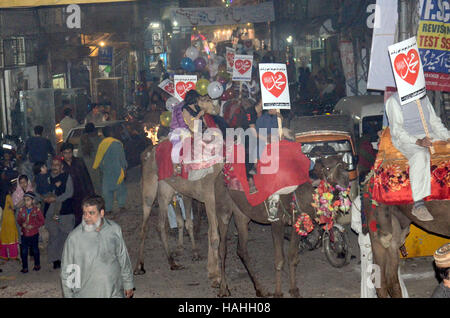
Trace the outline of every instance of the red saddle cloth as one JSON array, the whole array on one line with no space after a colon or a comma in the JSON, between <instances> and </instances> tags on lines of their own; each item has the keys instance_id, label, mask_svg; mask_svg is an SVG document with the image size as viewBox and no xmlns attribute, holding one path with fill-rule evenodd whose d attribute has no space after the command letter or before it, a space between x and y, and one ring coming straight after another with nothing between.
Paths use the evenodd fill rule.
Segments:
<instances>
[{"instance_id":1,"label":"red saddle cloth","mask_svg":"<svg viewBox=\"0 0 450 318\"><path fill-rule=\"evenodd\" d=\"M379 203L390 205L412 204L413 200L409 176L409 169L408 160L392 145L389 127L383 131L380 142L378 154L373 168L374 174L369 183L369 189L372 195L372 199ZM431 162L430 166L431 174L431 195L425 198L424 201L437 200L450 200L450 154L448 145L444 142L434 142L435 153L431 157Z\"/></svg>"},{"instance_id":2,"label":"red saddle cloth","mask_svg":"<svg viewBox=\"0 0 450 318\"><path fill-rule=\"evenodd\" d=\"M300 185L306 182L310 182L309 174L310 160L302 152L300 143L283 140L276 144L269 144L264 151L260 161L256 165L257 174L254 175L255 186L258 191L254 194L250 194L246 173L245 163L237 163L237 154L241 151L245 153L242 145L234 145L234 158L233 163L226 163L224 169L225 181L231 189L244 191L248 201L252 206L256 206L262 203L271 195L277 191L286 187ZM274 146L279 146L279 155L272 158L273 162L269 162L271 151ZM265 174L261 173L263 169L267 169L278 166L278 169L274 171L265 171Z\"/></svg>"}]
</instances>

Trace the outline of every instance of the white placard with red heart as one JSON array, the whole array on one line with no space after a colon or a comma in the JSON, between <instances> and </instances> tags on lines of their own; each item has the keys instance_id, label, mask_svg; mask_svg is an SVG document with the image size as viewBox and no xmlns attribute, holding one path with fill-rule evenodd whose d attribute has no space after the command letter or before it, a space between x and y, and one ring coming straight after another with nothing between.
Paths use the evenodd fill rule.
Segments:
<instances>
[{"instance_id":1,"label":"white placard with red heart","mask_svg":"<svg viewBox=\"0 0 450 318\"><path fill-rule=\"evenodd\" d=\"M426 94L426 87L424 74L418 49L416 37L413 37L390 46L388 48L392 69L396 83L401 105L403 105L413 101L419 99Z\"/></svg>"},{"instance_id":2,"label":"white placard with red heart","mask_svg":"<svg viewBox=\"0 0 450 318\"><path fill-rule=\"evenodd\" d=\"M235 55L234 60L233 72L232 79L234 81L251 81L252 70L253 56L251 55Z\"/></svg>"},{"instance_id":3,"label":"white placard with red heart","mask_svg":"<svg viewBox=\"0 0 450 318\"><path fill-rule=\"evenodd\" d=\"M228 47L226 47L226 52L225 59L226 59L227 71L230 73L234 72L233 71L234 61L235 53L235 49Z\"/></svg>"},{"instance_id":4,"label":"white placard with red heart","mask_svg":"<svg viewBox=\"0 0 450 318\"><path fill-rule=\"evenodd\" d=\"M183 101L187 92L191 90L195 90L196 88L197 76L195 75L174 75L174 86L175 90L174 91L175 95L173 95L181 101Z\"/></svg>"},{"instance_id":5,"label":"white placard with red heart","mask_svg":"<svg viewBox=\"0 0 450 318\"><path fill-rule=\"evenodd\" d=\"M173 81L169 79L165 79L165 80L161 82L158 86L159 87L170 95L175 97L174 86L174 85Z\"/></svg>"},{"instance_id":6,"label":"white placard with red heart","mask_svg":"<svg viewBox=\"0 0 450 318\"><path fill-rule=\"evenodd\" d=\"M290 109L290 99L286 64L260 63L259 66L262 101L263 109Z\"/></svg>"}]
</instances>

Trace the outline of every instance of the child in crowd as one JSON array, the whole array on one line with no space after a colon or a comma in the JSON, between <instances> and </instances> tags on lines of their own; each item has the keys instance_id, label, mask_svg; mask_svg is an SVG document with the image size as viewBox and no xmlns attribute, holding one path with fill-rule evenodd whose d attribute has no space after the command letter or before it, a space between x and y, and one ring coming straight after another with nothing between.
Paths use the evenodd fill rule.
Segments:
<instances>
[{"instance_id":1,"label":"child in crowd","mask_svg":"<svg viewBox=\"0 0 450 318\"><path fill-rule=\"evenodd\" d=\"M50 173L45 163L43 162L36 162L33 167L33 172L35 176L36 193L40 196L41 202L45 202L44 201L48 194L51 194L52 190L52 186L50 183ZM40 207L43 212L44 218L46 215L46 213L49 207L49 203L44 203L44 205Z\"/></svg>"},{"instance_id":2,"label":"child in crowd","mask_svg":"<svg viewBox=\"0 0 450 318\"><path fill-rule=\"evenodd\" d=\"M40 209L34 205L35 194L32 192L26 192L24 195L24 207L21 208L17 218L17 222L21 228L22 236L21 252L22 264L22 273L28 273L28 250L31 249L34 257L34 271L40 271L40 257L38 244L39 240L39 228L43 226L45 222L44 217Z\"/></svg>"},{"instance_id":3,"label":"child in crowd","mask_svg":"<svg viewBox=\"0 0 450 318\"><path fill-rule=\"evenodd\" d=\"M27 192L33 191L33 189L32 185L27 176L28 175L20 175L17 184L16 189L13 194L12 197L14 208L19 209L23 207L24 206L24 202L23 197L24 199L24 194Z\"/></svg>"}]
</instances>

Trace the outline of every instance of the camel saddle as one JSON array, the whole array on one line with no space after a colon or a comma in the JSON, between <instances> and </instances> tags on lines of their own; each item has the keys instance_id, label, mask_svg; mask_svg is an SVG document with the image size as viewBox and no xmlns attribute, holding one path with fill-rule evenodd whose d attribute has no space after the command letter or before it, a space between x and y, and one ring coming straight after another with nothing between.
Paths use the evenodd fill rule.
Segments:
<instances>
[{"instance_id":1,"label":"camel saddle","mask_svg":"<svg viewBox=\"0 0 450 318\"><path fill-rule=\"evenodd\" d=\"M288 189L300 185L307 182L311 182L309 175L310 161L308 157L301 152L301 143L286 140L282 140L278 143L268 144L262 155L261 160L257 162L256 167L257 172L253 177L257 191L258 192L250 194L246 171L245 163L238 162L237 157L239 153L245 152L242 145L234 145L234 160L230 163L226 163L223 170L225 181L229 189L244 192L250 205L256 206L262 203L272 195L276 193L281 194L279 190ZM272 147L278 147L279 151L278 156L271 157ZM270 169L263 171L272 166L278 166L274 171Z\"/></svg>"},{"instance_id":2,"label":"camel saddle","mask_svg":"<svg viewBox=\"0 0 450 318\"><path fill-rule=\"evenodd\" d=\"M379 203L390 205L412 204L413 202L409 176L409 166L407 158L393 145L389 128L389 126L383 130L379 145L379 149L372 171L372 175L369 182L369 188L372 195L372 199ZM431 155L431 162L430 166L431 174L431 195L425 198L424 201L437 200L450 200L450 144L444 141L436 141L432 143L436 153Z\"/></svg>"},{"instance_id":3,"label":"camel saddle","mask_svg":"<svg viewBox=\"0 0 450 318\"><path fill-rule=\"evenodd\" d=\"M181 161L181 174L177 175L185 179L191 180L193 181L198 180L204 177L208 174L212 172L212 166L221 161L222 156L217 156L217 157L202 161ZM158 181L172 177L174 174L173 163L171 157L171 152L173 146L171 141L167 139L158 144L155 155L158 168ZM181 150L181 156L183 159L183 150L188 143L190 143L192 159L196 157L194 151L198 150L193 145L192 138L186 138L183 142L183 147ZM209 145L202 145L199 150L202 151Z\"/></svg>"}]
</instances>

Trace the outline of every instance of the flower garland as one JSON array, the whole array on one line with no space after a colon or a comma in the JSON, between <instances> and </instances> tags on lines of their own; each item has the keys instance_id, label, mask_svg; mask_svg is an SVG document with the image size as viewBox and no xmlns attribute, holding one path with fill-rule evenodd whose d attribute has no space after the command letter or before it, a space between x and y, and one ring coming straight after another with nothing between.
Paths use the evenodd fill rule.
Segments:
<instances>
[{"instance_id":1,"label":"flower garland","mask_svg":"<svg viewBox=\"0 0 450 318\"><path fill-rule=\"evenodd\" d=\"M301 213L298 218L295 224L294 223L294 227L298 235L303 236L307 236L314 228L314 226L311 218L308 214L304 213Z\"/></svg>"},{"instance_id":2,"label":"flower garland","mask_svg":"<svg viewBox=\"0 0 450 318\"><path fill-rule=\"evenodd\" d=\"M345 214L349 212L351 206L351 202L349 198L350 188L345 189L339 186L334 187L330 184L323 180L316 189L313 195L313 202L311 205L316 209L316 213L319 218L319 224L325 224L323 228L326 230L330 230L333 226L334 220L337 214L341 213Z\"/></svg>"}]
</instances>

